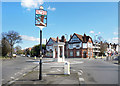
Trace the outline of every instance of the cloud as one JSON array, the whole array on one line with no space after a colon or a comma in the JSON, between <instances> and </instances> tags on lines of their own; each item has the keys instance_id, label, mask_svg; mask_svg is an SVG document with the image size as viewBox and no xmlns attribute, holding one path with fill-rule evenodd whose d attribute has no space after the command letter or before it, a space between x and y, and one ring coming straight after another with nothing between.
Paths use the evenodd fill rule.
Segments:
<instances>
[{"instance_id":1,"label":"cloud","mask_svg":"<svg viewBox=\"0 0 120 86\"><path fill-rule=\"evenodd\" d=\"M88 32L94 34L96 32L93 31Z\"/></svg>"},{"instance_id":2,"label":"cloud","mask_svg":"<svg viewBox=\"0 0 120 86\"><path fill-rule=\"evenodd\" d=\"M47 9L51 11L55 11L57 9L55 8L51 8L50 5Z\"/></svg>"},{"instance_id":3,"label":"cloud","mask_svg":"<svg viewBox=\"0 0 120 86\"><path fill-rule=\"evenodd\" d=\"M35 41L40 42L40 38L36 38L31 36L23 35L21 35L22 39L24 40L31 41ZM44 44L46 43L46 39L44 37L42 40L43 45Z\"/></svg>"},{"instance_id":4,"label":"cloud","mask_svg":"<svg viewBox=\"0 0 120 86\"><path fill-rule=\"evenodd\" d=\"M118 44L118 37L115 37L111 38L110 40L110 37L107 41L110 43L114 43Z\"/></svg>"},{"instance_id":5,"label":"cloud","mask_svg":"<svg viewBox=\"0 0 120 86\"><path fill-rule=\"evenodd\" d=\"M98 34L101 34L101 32L98 32Z\"/></svg>"},{"instance_id":6,"label":"cloud","mask_svg":"<svg viewBox=\"0 0 120 86\"><path fill-rule=\"evenodd\" d=\"M114 35L118 35L118 32L113 32Z\"/></svg>"},{"instance_id":7,"label":"cloud","mask_svg":"<svg viewBox=\"0 0 120 86\"><path fill-rule=\"evenodd\" d=\"M28 12L31 8L37 8L41 5L43 4L43 0L21 0L21 6L27 8Z\"/></svg>"}]
</instances>

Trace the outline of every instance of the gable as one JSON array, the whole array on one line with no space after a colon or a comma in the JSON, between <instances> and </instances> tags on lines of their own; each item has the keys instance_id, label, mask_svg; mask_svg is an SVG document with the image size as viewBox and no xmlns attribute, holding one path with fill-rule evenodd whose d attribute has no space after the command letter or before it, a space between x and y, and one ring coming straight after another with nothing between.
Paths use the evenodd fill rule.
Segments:
<instances>
[{"instance_id":1,"label":"gable","mask_svg":"<svg viewBox=\"0 0 120 86\"><path fill-rule=\"evenodd\" d=\"M50 39L47 44L48 45L53 45L54 43L55 42L51 39Z\"/></svg>"},{"instance_id":2,"label":"gable","mask_svg":"<svg viewBox=\"0 0 120 86\"><path fill-rule=\"evenodd\" d=\"M90 43L92 43L92 39L90 37L88 41Z\"/></svg>"},{"instance_id":3,"label":"gable","mask_svg":"<svg viewBox=\"0 0 120 86\"><path fill-rule=\"evenodd\" d=\"M69 42L70 43L82 42L81 41L75 34L71 37L71 38Z\"/></svg>"}]
</instances>

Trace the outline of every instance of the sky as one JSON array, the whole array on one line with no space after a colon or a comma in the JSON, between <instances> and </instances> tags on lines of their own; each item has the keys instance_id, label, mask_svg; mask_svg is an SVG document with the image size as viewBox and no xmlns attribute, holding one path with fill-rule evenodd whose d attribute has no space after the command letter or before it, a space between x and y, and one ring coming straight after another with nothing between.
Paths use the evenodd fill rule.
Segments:
<instances>
[{"instance_id":1,"label":"sky","mask_svg":"<svg viewBox=\"0 0 120 86\"><path fill-rule=\"evenodd\" d=\"M30 47L32 47L35 45L39 44L39 38L40 30L39 28L35 26L35 9L38 9L41 4L48 13L47 18L47 27L43 28L42 33L43 31L43 44L47 43L46 42L46 38L48 40L50 37L57 38L57 35L60 39L62 35L65 35L66 38L68 34L68 39L69 39L71 34L78 33L76 34L84 35L84 33L87 35L91 36L94 41L95 35L100 36L102 36L104 40L107 40L107 42L117 43L118 41L118 3L116 2L43 2L42 0L38 0L41 2L35 2L32 0L21 0L21 2L2 2L2 32L7 32L11 30L13 30L19 33L23 39L21 43L14 45L19 45L23 48L22 49Z\"/></svg>"}]
</instances>

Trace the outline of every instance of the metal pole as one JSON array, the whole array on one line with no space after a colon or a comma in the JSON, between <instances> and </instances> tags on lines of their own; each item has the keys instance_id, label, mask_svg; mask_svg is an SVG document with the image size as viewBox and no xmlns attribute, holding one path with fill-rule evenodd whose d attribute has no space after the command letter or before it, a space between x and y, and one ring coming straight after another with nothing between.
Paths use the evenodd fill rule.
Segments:
<instances>
[{"instance_id":1,"label":"metal pole","mask_svg":"<svg viewBox=\"0 0 120 86\"><path fill-rule=\"evenodd\" d=\"M40 56L39 69L39 80L42 80L42 30L40 30Z\"/></svg>"},{"instance_id":2,"label":"metal pole","mask_svg":"<svg viewBox=\"0 0 120 86\"><path fill-rule=\"evenodd\" d=\"M67 47L66 54L67 52L67 57L68 59L68 36L69 35L65 34L66 36L67 42L66 46L67 44L66 49Z\"/></svg>"}]
</instances>

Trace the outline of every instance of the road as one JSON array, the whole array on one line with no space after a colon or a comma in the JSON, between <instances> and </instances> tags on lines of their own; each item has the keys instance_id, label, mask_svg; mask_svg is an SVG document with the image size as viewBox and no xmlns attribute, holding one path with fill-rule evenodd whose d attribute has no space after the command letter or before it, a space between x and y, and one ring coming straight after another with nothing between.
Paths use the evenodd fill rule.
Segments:
<instances>
[{"instance_id":1,"label":"road","mask_svg":"<svg viewBox=\"0 0 120 86\"><path fill-rule=\"evenodd\" d=\"M70 68L71 73L75 73L78 74L78 79L81 85L82 84L118 84L118 65L116 64L112 64L114 63L107 62L101 59L89 59L73 58L69 58L65 60L70 62L71 70ZM30 69L34 67L37 65L38 65L39 61L33 62L35 61L31 61L26 57L19 57L14 60L10 61L3 61L3 66L2 64L3 69L2 72L3 72L2 74L3 78L1 79L4 79L3 82L8 81L12 79L17 77L18 76L22 75L23 70L24 72L28 70L32 70ZM51 67L53 68L57 67L61 68L61 70L64 70L60 67L63 67L63 63L59 63L59 64L48 62L53 60L51 59L49 59L43 58L43 71L49 71ZM58 71L59 71L59 70L55 70ZM50 71L53 72L55 71ZM38 66L37 68L39 68Z\"/></svg>"},{"instance_id":2,"label":"road","mask_svg":"<svg viewBox=\"0 0 120 86\"><path fill-rule=\"evenodd\" d=\"M77 73L79 78L78 79L81 85L82 84L118 84L118 65L116 64L111 63L107 61L105 61L102 59L89 59L73 58L69 58L65 60L70 62L71 69L70 67L71 74L72 73ZM63 63L58 64L44 63L43 64L43 70L50 70L50 67L53 67L51 66L56 67L54 66L59 67L63 67Z\"/></svg>"},{"instance_id":3,"label":"road","mask_svg":"<svg viewBox=\"0 0 120 86\"><path fill-rule=\"evenodd\" d=\"M78 75L81 82L79 83L86 84L118 84L118 65L107 62L101 59L73 59L75 60L71 59L66 59L71 62L71 71L73 70L79 73L78 74ZM76 65L75 63L76 61ZM82 63L79 63L80 62Z\"/></svg>"},{"instance_id":4,"label":"road","mask_svg":"<svg viewBox=\"0 0 120 86\"><path fill-rule=\"evenodd\" d=\"M17 56L16 59L2 61L2 84L9 83L7 82L18 78L19 78L19 77L24 75L24 73L25 73L32 70L33 68L37 66L38 65L33 63L33 62L34 61L26 57Z\"/></svg>"}]
</instances>

